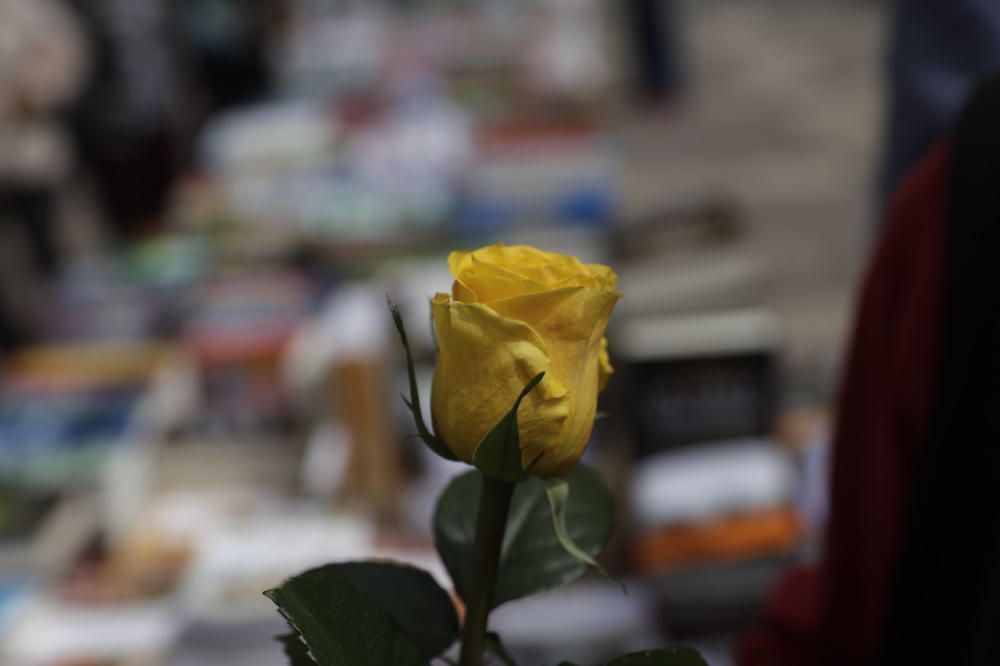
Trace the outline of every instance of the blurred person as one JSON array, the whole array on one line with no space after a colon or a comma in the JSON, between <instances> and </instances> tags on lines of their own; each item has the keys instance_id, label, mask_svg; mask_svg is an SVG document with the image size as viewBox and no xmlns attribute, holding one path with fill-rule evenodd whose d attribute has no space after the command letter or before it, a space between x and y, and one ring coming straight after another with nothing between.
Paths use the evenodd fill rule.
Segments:
<instances>
[{"instance_id":1,"label":"blurred person","mask_svg":"<svg viewBox=\"0 0 1000 666\"><path fill-rule=\"evenodd\" d=\"M950 132L960 109L974 85L986 74L1000 67L1000 2L992 0L899 0L895 4L888 67L889 107L886 145L883 159L880 187L882 197L886 199L910 168L936 143Z\"/></svg>"},{"instance_id":2,"label":"blurred person","mask_svg":"<svg viewBox=\"0 0 1000 666\"><path fill-rule=\"evenodd\" d=\"M116 238L128 239L156 228L177 170L177 118L179 94L171 0L65 0L75 6L82 15L95 51L95 63L88 84L74 112L74 123L82 154L94 176L100 201Z\"/></svg>"},{"instance_id":3,"label":"blurred person","mask_svg":"<svg viewBox=\"0 0 1000 666\"><path fill-rule=\"evenodd\" d=\"M258 102L272 91L267 45L270 34L280 25L286 0L69 0L84 14L97 54L97 63L83 99L75 111L75 124L82 151L95 176L98 192L115 237L124 241L157 229L175 181L190 158L190 146L206 117L230 107Z\"/></svg>"},{"instance_id":4,"label":"blurred person","mask_svg":"<svg viewBox=\"0 0 1000 666\"><path fill-rule=\"evenodd\" d=\"M994 494L1000 486L1000 421L996 417L996 377L1000 370L1000 295L995 286L1000 283L1000 190L995 183L1000 167L1000 76L990 77L964 106L952 135L941 141L903 177L887 206L883 233L864 282L840 395L834 444L830 513L821 561L791 570L775 589L758 626L737 647L740 666L877 666L904 664L994 665L1000 658L1000 519Z\"/></svg>"},{"instance_id":5,"label":"blurred person","mask_svg":"<svg viewBox=\"0 0 1000 666\"><path fill-rule=\"evenodd\" d=\"M951 167L948 176L947 234L944 244L948 296L943 313L941 359L928 442L915 469L902 555L895 571L886 638L878 663L890 666L920 663L989 666L1000 663L1000 521L996 494L1000 484L1000 421L997 417L998 391L996 378L1000 372L1000 244L1000 189L995 181L1000 170L1000 72L985 80L961 111L951 143Z\"/></svg>"},{"instance_id":6,"label":"blurred person","mask_svg":"<svg viewBox=\"0 0 1000 666\"><path fill-rule=\"evenodd\" d=\"M623 8L627 23L626 34L632 49L635 93L642 102L653 104L669 102L682 86L680 55L676 37L676 13L673 0L627 0Z\"/></svg>"},{"instance_id":7,"label":"blurred person","mask_svg":"<svg viewBox=\"0 0 1000 666\"><path fill-rule=\"evenodd\" d=\"M258 102L270 92L273 84L268 58L268 41L270 36L282 23L288 4L288 0L185 0L180 3L178 19L184 54L190 65L197 86L203 90L208 106L212 112L232 107Z\"/></svg>"},{"instance_id":8,"label":"blurred person","mask_svg":"<svg viewBox=\"0 0 1000 666\"><path fill-rule=\"evenodd\" d=\"M15 223L27 238L30 248L34 278L47 277L56 269L59 256L53 236L54 207L59 188L64 185L73 162L72 143L59 118L60 109L79 89L87 64L87 50L77 18L61 4L52 0L0 0L0 159L0 219ZM29 325L24 315L15 314L10 292L0 296L0 347L7 347L27 337ZM18 275L16 289L22 292L31 276ZM7 266L7 280L15 281Z\"/></svg>"},{"instance_id":9,"label":"blurred person","mask_svg":"<svg viewBox=\"0 0 1000 666\"><path fill-rule=\"evenodd\" d=\"M951 162L948 148L940 148L923 160L905 179L889 203L879 243L863 283L838 402L832 449L829 513L819 561L789 570L773 591L757 627L739 643L737 663L741 666L877 666L882 645L895 570L903 548L905 523L913 482L913 472L928 441L942 350L940 339L945 299L945 249L948 176Z\"/></svg>"},{"instance_id":10,"label":"blurred person","mask_svg":"<svg viewBox=\"0 0 1000 666\"><path fill-rule=\"evenodd\" d=\"M0 208L23 225L30 238L36 267L47 274L55 267L56 255L51 229L52 201L58 187L63 184L72 163L73 148L58 118L58 111L78 90L85 69L86 51L80 28L73 15L54 0L0 0L0 146Z\"/></svg>"}]
</instances>

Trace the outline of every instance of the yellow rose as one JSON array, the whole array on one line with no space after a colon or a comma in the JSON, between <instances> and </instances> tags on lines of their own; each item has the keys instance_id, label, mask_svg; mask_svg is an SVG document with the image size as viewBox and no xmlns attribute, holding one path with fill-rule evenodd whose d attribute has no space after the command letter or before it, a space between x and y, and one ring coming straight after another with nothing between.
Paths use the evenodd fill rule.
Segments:
<instances>
[{"instance_id":1,"label":"yellow rose","mask_svg":"<svg viewBox=\"0 0 1000 666\"><path fill-rule=\"evenodd\" d=\"M597 264L584 265L577 258L526 247L497 244L469 252L452 252L447 260L455 280L451 294L439 293L431 302L439 352L432 388L432 410L436 434L462 460L471 463L478 443L510 409L527 382L544 370L544 379L523 401L517 414L523 466L545 452L531 473L544 476L567 474L584 452L592 430L598 394L612 372L604 332L619 294L615 289L618 277L610 268Z\"/></svg>"}]
</instances>

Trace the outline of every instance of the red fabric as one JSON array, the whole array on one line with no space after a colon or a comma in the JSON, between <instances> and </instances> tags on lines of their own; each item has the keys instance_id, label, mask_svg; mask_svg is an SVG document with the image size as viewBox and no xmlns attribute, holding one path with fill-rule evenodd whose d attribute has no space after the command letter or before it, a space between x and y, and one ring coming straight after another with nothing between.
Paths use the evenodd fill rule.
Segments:
<instances>
[{"instance_id":1,"label":"red fabric","mask_svg":"<svg viewBox=\"0 0 1000 666\"><path fill-rule=\"evenodd\" d=\"M778 585L766 609L760 627L741 641L736 652L739 666L874 665L877 661L893 581L892 573L901 551L907 502L915 465L927 437L938 371L945 282L947 195L950 150L944 145L928 156L903 183L889 204L884 232L864 283L839 402L834 441L830 520L827 527L823 562L816 567L794 570Z\"/></svg>"}]
</instances>

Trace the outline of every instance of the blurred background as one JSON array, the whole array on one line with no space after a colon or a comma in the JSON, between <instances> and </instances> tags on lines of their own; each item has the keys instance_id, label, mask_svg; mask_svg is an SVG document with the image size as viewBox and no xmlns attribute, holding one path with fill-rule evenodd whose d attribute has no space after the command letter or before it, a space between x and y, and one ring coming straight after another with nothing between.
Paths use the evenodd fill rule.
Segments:
<instances>
[{"instance_id":1,"label":"blurred background","mask_svg":"<svg viewBox=\"0 0 1000 666\"><path fill-rule=\"evenodd\" d=\"M564 590L500 608L494 623L522 665L587 662L669 641L700 647L713 666L731 664L730 642L754 622L772 585L786 566L816 558L826 511L829 422L858 280L879 229L891 3L867 0L0 0L0 663L12 666L259 666L284 663L278 642L284 623L261 592L301 569L334 560L389 556L428 568L449 585L434 555L430 519L436 494L464 467L437 459L420 445L401 399L406 371L384 302L387 291L403 310L428 397L433 354L427 299L450 288L446 252L495 242L528 243L614 266L623 292L609 335L615 369L587 457L616 492L620 517L604 560L631 592L589 575Z\"/></svg>"}]
</instances>

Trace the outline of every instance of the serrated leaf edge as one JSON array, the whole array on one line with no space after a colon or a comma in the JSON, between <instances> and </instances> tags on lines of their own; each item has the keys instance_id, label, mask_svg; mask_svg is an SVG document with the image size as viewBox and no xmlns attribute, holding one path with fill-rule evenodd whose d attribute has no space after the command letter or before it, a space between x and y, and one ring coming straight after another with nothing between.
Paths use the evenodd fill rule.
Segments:
<instances>
[{"instance_id":1,"label":"serrated leaf edge","mask_svg":"<svg viewBox=\"0 0 1000 666\"><path fill-rule=\"evenodd\" d=\"M274 597L274 593L291 580L315 570L324 568L330 565L323 565L302 572L285 580L280 587L267 590L263 592L275 605L278 611L307 647L311 659L319 666L328 666L320 662L313 649L300 627L292 620ZM414 646L419 654L420 650L410 637L406 635L389 612L380 605L364 590L346 579L339 578L340 582L350 587L365 597L384 614L401 637ZM318 624L322 624L319 619L307 606L303 606ZM392 564L403 566L422 571L420 568L404 563L392 562ZM433 657L426 660L426 664L429 666ZM372 560L377 561L390 562L387 560Z\"/></svg>"},{"instance_id":2,"label":"serrated leaf edge","mask_svg":"<svg viewBox=\"0 0 1000 666\"><path fill-rule=\"evenodd\" d=\"M289 621L289 634L276 635L275 640L281 642L283 649L290 660L294 657L286 651L287 649L285 645L285 639L289 639L296 640L302 644L306 649L307 658L314 664L318 664L317 658L313 654L297 628Z\"/></svg>"},{"instance_id":3,"label":"serrated leaf edge","mask_svg":"<svg viewBox=\"0 0 1000 666\"><path fill-rule=\"evenodd\" d=\"M317 666L325 666L314 653L313 648L305 637L301 629L286 612L274 597L273 594L279 588L273 588L263 592L275 605L280 615L285 619L289 626L305 646L306 646L309 656Z\"/></svg>"}]
</instances>

